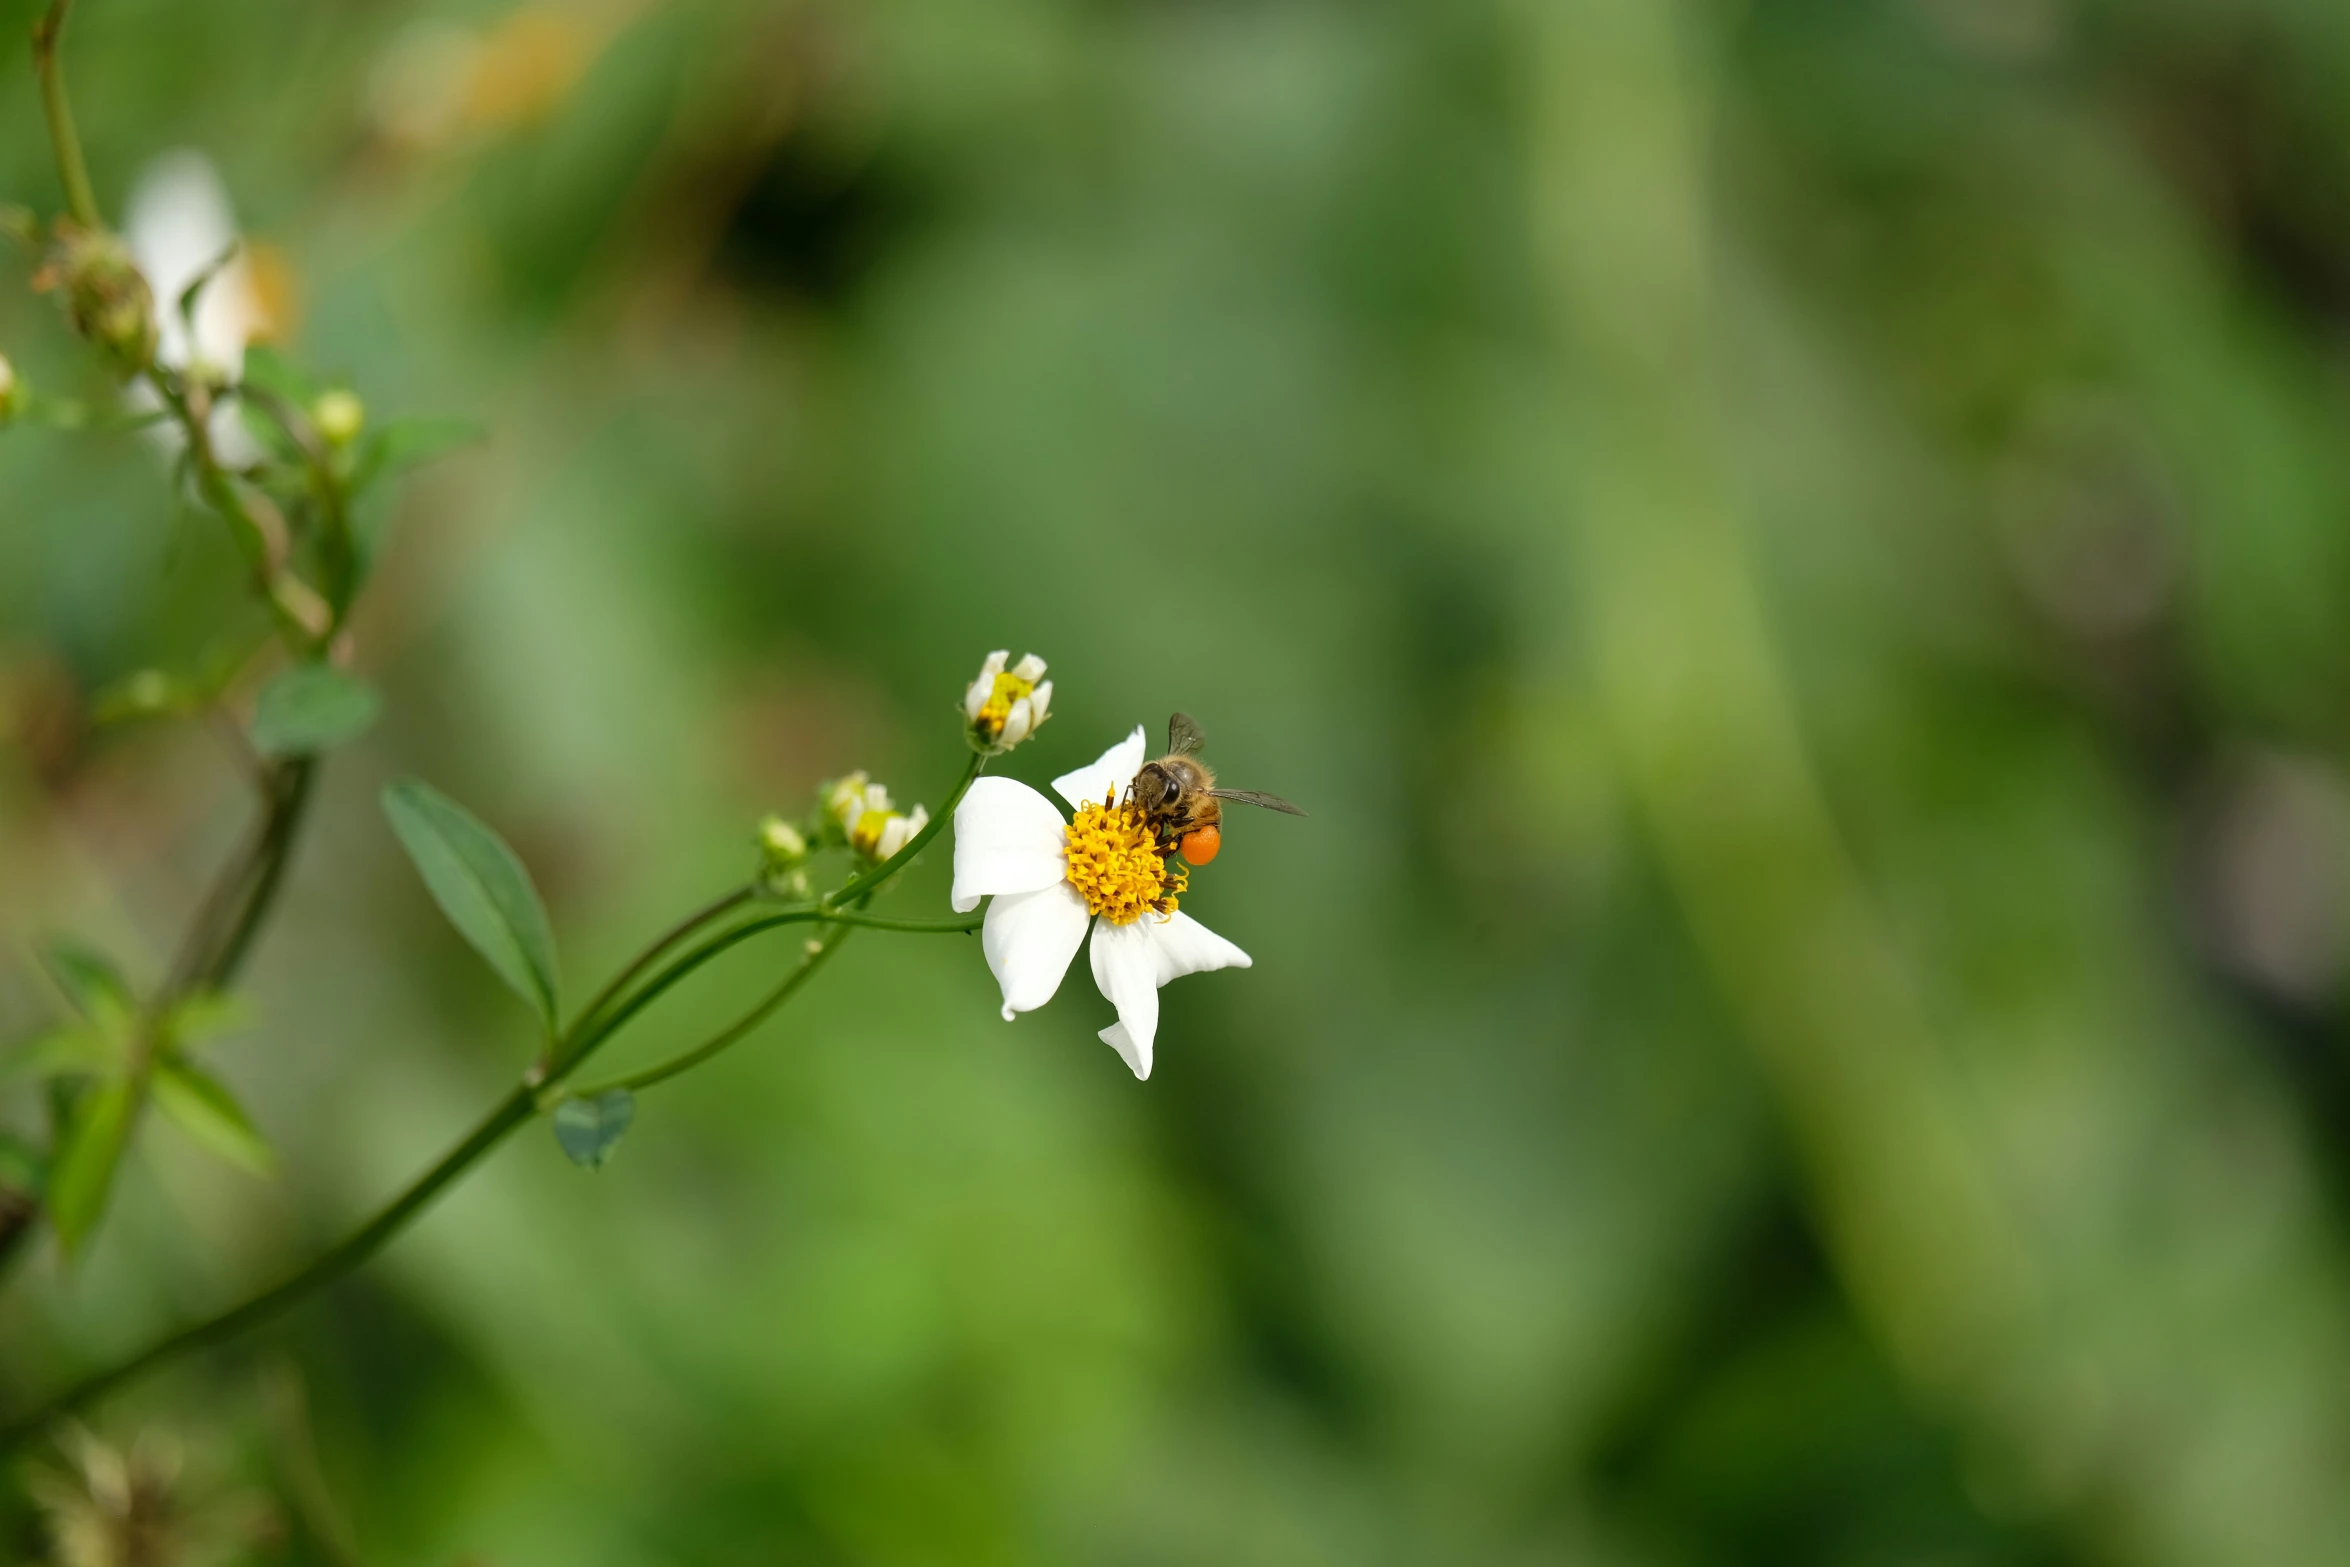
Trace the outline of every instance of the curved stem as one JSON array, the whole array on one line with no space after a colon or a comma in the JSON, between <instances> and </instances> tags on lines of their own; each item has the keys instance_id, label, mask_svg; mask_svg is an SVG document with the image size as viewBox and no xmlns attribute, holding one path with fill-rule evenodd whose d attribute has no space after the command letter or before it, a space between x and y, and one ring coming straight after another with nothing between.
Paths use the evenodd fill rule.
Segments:
<instances>
[{"instance_id":1,"label":"curved stem","mask_svg":"<svg viewBox=\"0 0 2350 1567\"><path fill-rule=\"evenodd\" d=\"M632 981L662 955L698 928L751 900L757 894L754 886L746 885L732 890L689 914L656 938L594 996L574 1018L569 1034L576 1037Z\"/></svg>"},{"instance_id":2,"label":"curved stem","mask_svg":"<svg viewBox=\"0 0 2350 1567\"><path fill-rule=\"evenodd\" d=\"M93 231L103 225L91 183L65 88L59 56L63 30L73 0L53 0L49 10L36 25L33 36L33 52L48 129L68 207L77 223Z\"/></svg>"},{"instance_id":3,"label":"curved stem","mask_svg":"<svg viewBox=\"0 0 2350 1567\"><path fill-rule=\"evenodd\" d=\"M55 1419L83 1407L125 1383L185 1353L228 1340L280 1313L363 1263L411 1222L445 1189L553 1099L549 1091L662 992L725 951L759 933L789 924L819 921L835 928L862 926L911 932L967 932L979 928L980 915L941 921L896 920L805 905L760 916L715 935L683 955L605 1016L587 1015L572 1028L576 1042L559 1052L544 1082L527 1082L511 1091L456 1147L348 1238L279 1283L228 1310L166 1338L128 1360L81 1381L0 1428L0 1453L22 1445ZM656 939L656 950L675 941L677 930ZM812 963L803 965L795 980L812 971Z\"/></svg>"},{"instance_id":4,"label":"curved stem","mask_svg":"<svg viewBox=\"0 0 2350 1567\"><path fill-rule=\"evenodd\" d=\"M511 1092L472 1132L408 1189L344 1241L276 1285L221 1314L164 1339L130 1359L86 1379L0 1429L0 1452L20 1446L58 1417L73 1412L149 1370L188 1351L228 1340L286 1309L316 1289L356 1267L389 1241L450 1183L536 1113L536 1092L526 1085Z\"/></svg>"},{"instance_id":5,"label":"curved stem","mask_svg":"<svg viewBox=\"0 0 2350 1567\"><path fill-rule=\"evenodd\" d=\"M799 967L741 1018L694 1049L634 1074L574 1090L577 1097L591 1099L615 1090L640 1091L699 1066L725 1050L758 1027L809 981L855 929L843 922L828 925L816 939L815 949L805 955Z\"/></svg>"},{"instance_id":6,"label":"curved stem","mask_svg":"<svg viewBox=\"0 0 2350 1567\"><path fill-rule=\"evenodd\" d=\"M868 869L823 899L823 907L832 910L850 904L878 888L904 869L947 824L961 799L985 767L986 757L974 754L964 773L949 795L920 831L887 861Z\"/></svg>"}]
</instances>

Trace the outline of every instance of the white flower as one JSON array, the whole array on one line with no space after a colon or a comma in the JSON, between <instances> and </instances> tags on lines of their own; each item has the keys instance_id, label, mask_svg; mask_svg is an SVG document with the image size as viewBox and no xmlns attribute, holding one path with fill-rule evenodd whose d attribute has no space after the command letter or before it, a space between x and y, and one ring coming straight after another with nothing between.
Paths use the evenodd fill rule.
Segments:
<instances>
[{"instance_id":1,"label":"white flower","mask_svg":"<svg viewBox=\"0 0 2350 1567\"><path fill-rule=\"evenodd\" d=\"M824 795L824 808L840 829L850 848L874 863L890 859L929 823L926 807L918 804L910 814L895 811L887 786L872 782L861 770L829 785Z\"/></svg>"},{"instance_id":2,"label":"white flower","mask_svg":"<svg viewBox=\"0 0 2350 1567\"><path fill-rule=\"evenodd\" d=\"M123 235L152 292L159 330L157 360L168 367L185 371L198 365L231 384L241 375L246 346L269 329L271 321L242 248L205 286L194 311L192 335L178 305L183 292L237 242L238 234L228 194L212 164L201 152L183 149L161 155L146 168L130 198ZM260 444L244 429L232 401L224 399L214 409L208 424L217 455L226 466L245 466L262 458ZM150 409L159 406L152 389L138 383L131 394L135 404Z\"/></svg>"},{"instance_id":3,"label":"white flower","mask_svg":"<svg viewBox=\"0 0 2350 1567\"><path fill-rule=\"evenodd\" d=\"M963 705L970 743L983 754L996 755L1009 750L1034 733L1049 717L1052 683L1043 679L1048 664L1034 653L1025 654L1018 664L1007 669L1008 650L996 650L987 655L978 675L967 689Z\"/></svg>"},{"instance_id":4,"label":"white flower","mask_svg":"<svg viewBox=\"0 0 2350 1567\"><path fill-rule=\"evenodd\" d=\"M1119 1023L1099 1032L1141 1079L1149 1077L1158 1018L1158 989L1177 976L1252 963L1248 954L1175 908L1186 873L1169 869L1140 813L1121 801L1147 753L1140 726L1096 762L1053 780L1052 786L1078 813L1070 823L1044 795L1013 780L985 776L973 783L956 810L952 907L966 913L992 894L982 933L983 954L1002 988L1004 1018L1041 1006L1053 997L1091 924L1090 963L1097 986L1118 1011Z\"/></svg>"}]
</instances>

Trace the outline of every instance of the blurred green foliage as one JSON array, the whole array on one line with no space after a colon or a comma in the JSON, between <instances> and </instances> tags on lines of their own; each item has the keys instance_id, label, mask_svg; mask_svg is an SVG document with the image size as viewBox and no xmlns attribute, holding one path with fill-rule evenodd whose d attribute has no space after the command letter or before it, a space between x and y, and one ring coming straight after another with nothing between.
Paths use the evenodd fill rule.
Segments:
<instances>
[{"instance_id":1,"label":"blurred green foliage","mask_svg":"<svg viewBox=\"0 0 2350 1567\"><path fill-rule=\"evenodd\" d=\"M662 922L749 871L751 823L853 765L935 801L959 767L954 698L989 646L1049 656L1057 720L1007 765L1038 782L1181 705L1232 782L1294 796L1314 818L1237 820L1185 903L1257 964L1173 987L1149 1084L1091 1037L1109 1016L1083 983L1008 1027L974 942L872 933L750 1044L642 1098L627 1143L592 1177L534 1129L370 1268L273 1330L110 1404L101 1431L167 1430L276 1500L260 1560L351 1562L2290 1564L2350 1560L2350 1161L2350 10L2315 0L1566 0L1510 6L1183 0L459 4L83 0L68 67L103 202L170 146L209 152L299 307L288 350L372 411L478 419L490 437L380 503L356 655L382 716L328 766L288 899L248 978L260 1025L207 1050L280 1155L264 1181L151 1126L104 1231L70 1270L47 1247L0 1293L0 1388L12 1408L311 1255L439 1152L528 1062L534 1024L439 921L373 803L388 777L425 776L510 837L548 897L570 975L603 974ZM232 552L133 433L0 436L0 921L16 952L66 930L153 969L249 809L231 763L196 723L92 726L94 696L147 666L194 673L253 633ZM104 400L106 383L26 281L30 260L0 262L0 347L37 388ZM613 1050L623 1064L697 1038L760 991L789 942L737 956ZM29 71L0 72L0 198L55 202ZM57 1012L30 958L0 969L0 1039L34 1036ZM943 910L938 852L887 908ZM13 1550L45 1538L12 1496Z\"/></svg>"}]
</instances>

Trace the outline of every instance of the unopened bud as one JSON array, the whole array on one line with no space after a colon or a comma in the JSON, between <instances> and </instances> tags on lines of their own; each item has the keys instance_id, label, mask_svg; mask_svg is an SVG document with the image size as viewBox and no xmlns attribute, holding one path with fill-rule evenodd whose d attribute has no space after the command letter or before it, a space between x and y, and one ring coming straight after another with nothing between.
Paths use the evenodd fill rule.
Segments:
<instances>
[{"instance_id":1,"label":"unopened bud","mask_svg":"<svg viewBox=\"0 0 2350 1567\"><path fill-rule=\"evenodd\" d=\"M330 446L343 447L357 439L365 424L365 406L359 397L346 389L334 389L321 394L312 405L311 417L320 435Z\"/></svg>"},{"instance_id":2,"label":"unopened bud","mask_svg":"<svg viewBox=\"0 0 2350 1567\"><path fill-rule=\"evenodd\" d=\"M770 815L761 822L758 833L759 846L765 859L770 865L784 867L796 865L807 858L808 846L805 836L794 826L779 816Z\"/></svg>"},{"instance_id":3,"label":"unopened bud","mask_svg":"<svg viewBox=\"0 0 2350 1567\"><path fill-rule=\"evenodd\" d=\"M9 423L21 410L25 397L25 390L11 363L5 356L0 356L0 426Z\"/></svg>"},{"instance_id":4,"label":"unopened bud","mask_svg":"<svg viewBox=\"0 0 2350 1567\"><path fill-rule=\"evenodd\" d=\"M1044 660L1031 652L1007 669L1008 650L998 650L988 654L975 680L967 687L963 704L968 742L983 755L1002 754L1031 736L1049 715L1052 684L1042 678L1048 666Z\"/></svg>"},{"instance_id":5,"label":"unopened bud","mask_svg":"<svg viewBox=\"0 0 2350 1567\"><path fill-rule=\"evenodd\" d=\"M74 330L101 348L125 378L140 374L153 362L159 335L150 288L121 239L107 231L87 229L61 222L57 228L57 244L40 280L44 286L62 289L67 316Z\"/></svg>"}]
</instances>

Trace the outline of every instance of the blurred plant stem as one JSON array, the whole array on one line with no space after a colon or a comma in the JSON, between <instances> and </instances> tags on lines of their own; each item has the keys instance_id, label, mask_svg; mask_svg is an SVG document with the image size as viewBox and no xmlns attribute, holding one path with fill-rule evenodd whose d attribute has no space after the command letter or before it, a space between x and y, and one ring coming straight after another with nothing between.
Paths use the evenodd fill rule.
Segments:
<instances>
[{"instance_id":1,"label":"blurred plant stem","mask_svg":"<svg viewBox=\"0 0 2350 1567\"><path fill-rule=\"evenodd\" d=\"M794 924L816 923L825 927L818 950L805 955L793 974L747 1015L691 1052L642 1075L647 1082L664 1079L712 1057L771 1015L810 978L851 927L929 934L974 932L984 921L979 913L942 920L895 919L863 913L862 903L908 865L930 833L923 833L889 860L864 872L818 902L776 909L728 927L694 945L631 992L627 985L688 937L750 901L748 888L722 895L659 934L604 987L549 1052L449 1153L343 1241L274 1286L205 1321L165 1338L124 1362L83 1380L0 1428L0 1453L23 1446L59 1418L85 1407L118 1387L182 1355L235 1339L363 1263L521 1125L568 1097L559 1091L567 1078L659 996L726 951L762 933ZM932 820L934 824L948 819L983 765L976 757Z\"/></svg>"},{"instance_id":2,"label":"blurred plant stem","mask_svg":"<svg viewBox=\"0 0 2350 1567\"><path fill-rule=\"evenodd\" d=\"M33 51L47 125L69 211L84 229L97 230L102 222L64 85L60 55L62 34L73 0L54 0L33 33Z\"/></svg>"},{"instance_id":3,"label":"blurred plant stem","mask_svg":"<svg viewBox=\"0 0 2350 1567\"><path fill-rule=\"evenodd\" d=\"M1576 575L1591 678L1658 849L1705 956L1797 1135L1831 1255L1904 1373L1946 1408L2006 1392L1997 1375L2041 1298L2032 1258L1963 1107L1970 1099L1841 840L1807 750L1751 557L1748 509L1725 407L1727 374L1709 211L1690 8L1647 0L1596 0L1535 10L1534 204L1552 308L1573 378Z\"/></svg>"}]
</instances>

